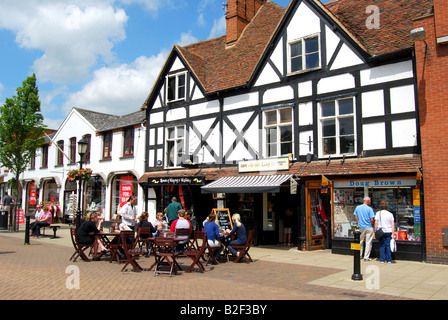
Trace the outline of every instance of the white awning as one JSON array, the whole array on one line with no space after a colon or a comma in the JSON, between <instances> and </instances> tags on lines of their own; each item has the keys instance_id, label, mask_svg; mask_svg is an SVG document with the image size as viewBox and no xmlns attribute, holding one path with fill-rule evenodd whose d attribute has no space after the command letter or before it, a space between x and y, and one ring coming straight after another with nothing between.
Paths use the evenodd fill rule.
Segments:
<instances>
[{"instance_id":1,"label":"white awning","mask_svg":"<svg viewBox=\"0 0 448 320\"><path fill-rule=\"evenodd\" d=\"M205 186L201 187L203 193L254 193L275 192L279 192L282 184L290 179L294 175L267 175L263 176L241 176L223 177Z\"/></svg>"}]
</instances>

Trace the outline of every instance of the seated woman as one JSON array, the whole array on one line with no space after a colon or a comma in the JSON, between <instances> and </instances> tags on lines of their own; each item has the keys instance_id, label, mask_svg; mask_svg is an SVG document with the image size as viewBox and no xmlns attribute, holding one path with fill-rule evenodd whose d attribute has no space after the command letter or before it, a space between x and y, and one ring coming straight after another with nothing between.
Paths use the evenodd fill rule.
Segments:
<instances>
[{"instance_id":1,"label":"seated woman","mask_svg":"<svg viewBox=\"0 0 448 320\"><path fill-rule=\"evenodd\" d=\"M93 244L96 240L99 247L103 253L107 253L108 251L103 244L99 239L95 239L96 234L100 232L99 230L104 219L98 219L97 213L92 213L86 217L86 221L82 223L80 227L76 230L80 245L81 244ZM96 226L98 222L98 227Z\"/></svg>"},{"instance_id":2,"label":"seated woman","mask_svg":"<svg viewBox=\"0 0 448 320\"><path fill-rule=\"evenodd\" d=\"M207 222L205 222L204 226L204 230L207 234L208 247L213 248L219 248L219 250L216 250L214 254L214 258L218 261L220 254L224 248L224 246L221 242L220 239L219 228L217 224L215 223L216 217L214 213L211 213L207 218Z\"/></svg>"},{"instance_id":3,"label":"seated woman","mask_svg":"<svg viewBox=\"0 0 448 320\"><path fill-rule=\"evenodd\" d=\"M244 226L241 221L241 218L239 214L233 214L232 218L233 224L233 230L227 229L226 232L229 236L236 234L236 239L231 241L227 247L233 256L235 256L239 253L234 249L233 250L232 245L245 245L247 240L246 230Z\"/></svg>"},{"instance_id":4,"label":"seated woman","mask_svg":"<svg viewBox=\"0 0 448 320\"><path fill-rule=\"evenodd\" d=\"M52 214L47 206L44 206L42 215L37 219L36 220L30 230L36 239L40 236L40 228L43 227L49 227L51 223L52 219Z\"/></svg>"}]
</instances>

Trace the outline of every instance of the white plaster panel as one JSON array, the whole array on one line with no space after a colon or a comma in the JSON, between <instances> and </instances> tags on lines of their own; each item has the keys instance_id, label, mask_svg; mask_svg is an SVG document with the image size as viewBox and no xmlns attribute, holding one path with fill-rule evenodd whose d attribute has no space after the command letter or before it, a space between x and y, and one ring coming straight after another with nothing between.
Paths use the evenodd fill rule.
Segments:
<instances>
[{"instance_id":1,"label":"white plaster panel","mask_svg":"<svg viewBox=\"0 0 448 320\"><path fill-rule=\"evenodd\" d=\"M327 26L325 26L326 34L326 53L327 59L326 63L328 64L332 57L334 53L336 48L340 41L340 38Z\"/></svg>"},{"instance_id":2,"label":"white plaster panel","mask_svg":"<svg viewBox=\"0 0 448 320\"><path fill-rule=\"evenodd\" d=\"M305 81L307 82L302 82L298 84L298 89L299 93L298 94L300 98L303 97L311 96L312 94L312 81Z\"/></svg>"},{"instance_id":3,"label":"white plaster panel","mask_svg":"<svg viewBox=\"0 0 448 320\"><path fill-rule=\"evenodd\" d=\"M148 162L148 166L150 167L154 167L155 165L155 154L154 150L149 150Z\"/></svg>"},{"instance_id":4,"label":"white plaster panel","mask_svg":"<svg viewBox=\"0 0 448 320\"><path fill-rule=\"evenodd\" d=\"M294 95L293 90L290 86L286 86L282 87L268 90L264 93L263 99L263 103L267 103L281 101L293 99Z\"/></svg>"},{"instance_id":5,"label":"white plaster panel","mask_svg":"<svg viewBox=\"0 0 448 320\"><path fill-rule=\"evenodd\" d=\"M186 109L182 107L183 108L170 109L172 110L167 111L166 117L166 121L173 121L183 119L187 118L186 117Z\"/></svg>"},{"instance_id":6,"label":"white plaster panel","mask_svg":"<svg viewBox=\"0 0 448 320\"><path fill-rule=\"evenodd\" d=\"M271 66L270 64L266 64L259 76L255 84L255 86L260 86L268 84L277 82L280 80L277 74Z\"/></svg>"},{"instance_id":7,"label":"white plaster panel","mask_svg":"<svg viewBox=\"0 0 448 320\"><path fill-rule=\"evenodd\" d=\"M344 74L336 76L321 79L318 84L318 94L337 91L347 89L354 88L355 86L355 81L354 77L350 74Z\"/></svg>"},{"instance_id":8,"label":"white plaster panel","mask_svg":"<svg viewBox=\"0 0 448 320\"><path fill-rule=\"evenodd\" d=\"M413 78L413 72L412 61L408 60L410 61L406 61L373 68L361 71L361 84L362 86L375 84L398 80L402 79Z\"/></svg>"},{"instance_id":9,"label":"white plaster panel","mask_svg":"<svg viewBox=\"0 0 448 320\"><path fill-rule=\"evenodd\" d=\"M314 153L313 142L314 140L313 135L313 131L307 131L303 132L300 132L299 137L300 146L299 144L300 155L306 155L309 153ZM311 152L309 149L309 140L310 136L312 141L311 146Z\"/></svg>"},{"instance_id":10,"label":"white plaster panel","mask_svg":"<svg viewBox=\"0 0 448 320\"><path fill-rule=\"evenodd\" d=\"M157 144L163 144L164 140L164 131L163 133L164 128L162 127L160 127L156 130L158 130L158 139Z\"/></svg>"},{"instance_id":11,"label":"white plaster panel","mask_svg":"<svg viewBox=\"0 0 448 320\"><path fill-rule=\"evenodd\" d=\"M150 124L155 124L162 123L163 121L163 112L158 112L154 113L151 113L150 116Z\"/></svg>"},{"instance_id":12,"label":"white plaster panel","mask_svg":"<svg viewBox=\"0 0 448 320\"><path fill-rule=\"evenodd\" d=\"M174 72L182 69L185 69L185 66L184 65L178 57L177 56L170 70L170 72Z\"/></svg>"},{"instance_id":13,"label":"white plaster panel","mask_svg":"<svg viewBox=\"0 0 448 320\"><path fill-rule=\"evenodd\" d=\"M251 93L234 96L227 98L224 99L224 108L223 106L224 111L232 110L237 109L243 108L249 106L253 106L258 105L259 99L258 100L259 95L258 92L255 92Z\"/></svg>"},{"instance_id":14,"label":"white plaster panel","mask_svg":"<svg viewBox=\"0 0 448 320\"><path fill-rule=\"evenodd\" d=\"M379 116L384 115L384 94L383 90L378 90L362 93L361 98L362 96L362 117L368 118L366 117Z\"/></svg>"},{"instance_id":15,"label":"white plaster panel","mask_svg":"<svg viewBox=\"0 0 448 320\"><path fill-rule=\"evenodd\" d=\"M417 146L417 140L416 119L410 119L408 120L401 120L392 122L392 140L394 148L398 147L402 147Z\"/></svg>"},{"instance_id":16,"label":"white plaster panel","mask_svg":"<svg viewBox=\"0 0 448 320\"><path fill-rule=\"evenodd\" d=\"M396 87L390 89L391 105L391 111L393 114L397 113L410 112L415 111L415 102L414 85L408 85L406 86Z\"/></svg>"},{"instance_id":17,"label":"white plaster panel","mask_svg":"<svg viewBox=\"0 0 448 320\"><path fill-rule=\"evenodd\" d=\"M288 43L294 40L313 34L320 32L320 19L303 1L298 8L295 14L287 28L288 39Z\"/></svg>"},{"instance_id":18,"label":"white plaster panel","mask_svg":"<svg viewBox=\"0 0 448 320\"><path fill-rule=\"evenodd\" d=\"M313 124L313 106L312 102L305 102L307 103L303 103L299 104L299 124L300 126L309 125Z\"/></svg>"},{"instance_id":19,"label":"white plaster panel","mask_svg":"<svg viewBox=\"0 0 448 320\"><path fill-rule=\"evenodd\" d=\"M155 135L156 131L153 127L153 129L150 129L149 132L149 139L150 137L149 145L151 146L155 144Z\"/></svg>"},{"instance_id":20,"label":"white plaster panel","mask_svg":"<svg viewBox=\"0 0 448 320\"><path fill-rule=\"evenodd\" d=\"M278 70L282 71L283 69L283 43L282 38L278 43L271 56L270 59L276 67Z\"/></svg>"},{"instance_id":21,"label":"white plaster panel","mask_svg":"<svg viewBox=\"0 0 448 320\"><path fill-rule=\"evenodd\" d=\"M363 125L363 149L367 150L386 149L386 136L385 123L375 123L373 124L369 124Z\"/></svg>"},{"instance_id":22,"label":"white plaster panel","mask_svg":"<svg viewBox=\"0 0 448 320\"><path fill-rule=\"evenodd\" d=\"M209 101L190 106L190 116L193 117L205 114L210 114L214 113L219 112L219 101L217 100L212 100L214 101Z\"/></svg>"},{"instance_id":23,"label":"white plaster panel","mask_svg":"<svg viewBox=\"0 0 448 320\"><path fill-rule=\"evenodd\" d=\"M362 64L364 62L345 44L343 44L332 66L331 65L331 70L334 70L351 66L356 65Z\"/></svg>"}]
</instances>

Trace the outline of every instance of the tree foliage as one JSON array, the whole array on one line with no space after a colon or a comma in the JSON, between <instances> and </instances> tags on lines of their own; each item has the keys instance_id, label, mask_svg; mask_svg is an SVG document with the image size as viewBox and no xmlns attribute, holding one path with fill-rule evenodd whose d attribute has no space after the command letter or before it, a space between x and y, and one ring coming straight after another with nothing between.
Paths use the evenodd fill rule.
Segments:
<instances>
[{"instance_id":1,"label":"tree foliage","mask_svg":"<svg viewBox=\"0 0 448 320\"><path fill-rule=\"evenodd\" d=\"M16 89L17 95L10 98L6 98L4 105L0 106L0 161L3 166L11 170L14 174L17 180L20 174L25 171L36 151L45 141L43 137L45 128L46 127L43 123L43 117L40 111L40 104L35 73L22 82L22 86Z\"/></svg>"}]
</instances>

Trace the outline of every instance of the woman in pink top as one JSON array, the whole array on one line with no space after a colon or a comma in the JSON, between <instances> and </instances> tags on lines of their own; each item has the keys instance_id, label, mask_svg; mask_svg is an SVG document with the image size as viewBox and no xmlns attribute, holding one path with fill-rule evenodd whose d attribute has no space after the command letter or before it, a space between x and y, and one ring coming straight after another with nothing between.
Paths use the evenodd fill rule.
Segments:
<instances>
[{"instance_id":1,"label":"woman in pink top","mask_svg":"<svg viewBox=\"0 0 448 320\"><path fill-rule=\"evenodd\" d=\"M40 228L42 227L46 227L50 226L52 219L52 215L47 206L44 206L42 210L44 212L41 217L36 220L32 228L31 229L31 235L34 235L35 238L38 238L40 235Z\"/></svg>"}]
</instances>

